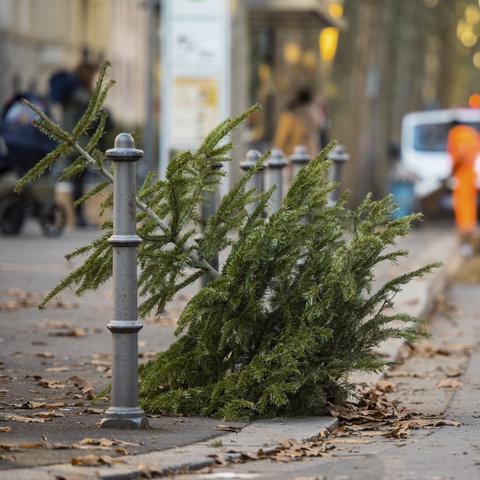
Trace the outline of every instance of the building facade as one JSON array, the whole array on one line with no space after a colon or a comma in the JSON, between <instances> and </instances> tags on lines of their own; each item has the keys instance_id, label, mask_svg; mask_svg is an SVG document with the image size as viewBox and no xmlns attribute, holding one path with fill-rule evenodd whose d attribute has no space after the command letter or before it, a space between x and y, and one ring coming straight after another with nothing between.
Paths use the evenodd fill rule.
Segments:
<instances>
[{"instance_id":1,"label":"building facade","mask_svg":"<svg viewBox=\"0 0 480 480\"><path fill-rule=\"evenodd\" d=\"M124 127L144 131L146 136L142 145L146 145L154 168L160 123L160 84L162 76L162 60L160 56L162 3L166 0L0 0L0 103L18 91L32 90L45 94L48 90L48 78L57 69L72 69L83 57L98 63L107 58L112 64L110 75L116 84L109 93L107 104L115 123ZM279 112L299 86L308 86L317 91L322 91L322 63L319 51L319 32L334 22L328 11L329 0L224 0L230 2L232 15L231 88L232 115L236 115L257 101L265 105L256 125L260 143L268 147Z\"/></svg>"}]
</instances>

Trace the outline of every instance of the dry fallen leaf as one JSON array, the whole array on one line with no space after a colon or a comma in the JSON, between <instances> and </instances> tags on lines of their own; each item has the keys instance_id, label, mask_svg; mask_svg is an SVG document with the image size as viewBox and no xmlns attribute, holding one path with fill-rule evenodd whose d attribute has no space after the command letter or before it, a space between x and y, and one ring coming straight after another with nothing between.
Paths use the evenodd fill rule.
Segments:
<instances>
[{"instance_id":1,"label":"dry fallen leaf","mask_svg":"<svg viewBox=\"0 0 480 480\"><path fill-rule=\"evenodd\" d=\"M5 427L0 427L0 432L7 433L11 432L11 428L7 426Z\"/></svg>"},{"instance_id":2,"label":"dry fallen leaf","mask_svg":"<svg viewBox=\"0 0 480 480\"><path fill-rule=\"evenodd\" d=\"M217 465L218 464L220 466L224 466L228 465L229 461L226 459L224 455L220 454L216 453L218 454L214 454L206 455L209 457L214 459Z\"/></svg>"},{"instance_id":3,"label":"dry fallen leaf","mask_svg":"<svg viewBox=\"0 0 480 480\"><path fill-rule=\"evenodd\" d=\"M20 422L25 423L41 423L45 422L45 418L37 418L29 416L23 416L15 414L7 414L2 418L5 420L11 420Z\"/></svg>"},{"instance_id":4,"label":"dry fallen leaf","mask_svg":"<svg viewBox=\"0 0 480 480\"><path fill-rule=\"evenodd\" d=\"M99 456L94 454L90 454L82 457L73 457L71 460L71 464L74 466L87 466L85 467L93 466L110 465L115 462L113 462L113 458L109 456Z\"/></svg>"},{"instance_id":5,"label":"dry fallen leaf","mask_svg":"<svg viewBox=\"0 0 480 480\"><path fill-rule=\"evenodd\" d=\"M54 379L46 379L43 378L38 381L38 385L39 385L45 388L56 389L62 389L66 387L66 385L59 382L58 380Z\"/></svg>"},{"instance_id":6,"label":"dry fallen leaf","mask_svg":"<svg viewBox=\"0 0 480 480\"><path fill-rule=\"evenodd\" d=\"M39 402L31 401L27 401L22 404L18 405L11 405L18 408L25 409L31 409L42 408L46 406L46 402Z\"/></svg>"},{"instance_id":7,"label":"dry fallen leaf","mask_svg":"<svg viewBox=\"0 0 480 480\"><path fill-rule=\"evenodd\" d=\"M40 352L35 354L35 356L42 358L53 358L54 356L54 354L50 352L46 351L47 352Z\"/></svg>"},{"instance_id":8,"label":"dry fallen leaf","mask_svg":"<svg viewBox=\"0 0 480 480\"><path fill-rule=\"evenodd\" d=\"M43 447L49 450L66 449L72 449L73 447L72 445L57 443L59 442L52 442L44 435L42 435Z\"/></svg>"},{"instance_id":9,"label":"dry fallen leaf","mask_svg":"<svg viewBox=\"0 0 480 480\"><path fill-rule=\"evenodd\" d=\"M435 386L437 388L458 388L463 386L463 382L453 379L446 379L438 382Z\"/></svg>"},{"instance_id":10,"label":"dry fallen leaf","mask_svg":"<svg viewBox=\"0 0 480 480\"><path fill-rule=\"evenodd\" d=\"M64 417L66 416L62 413L58 412L54 410L48 410L50 411L46 411L36 412L32 414L33 416L48 419L56 417Z\"/></svg>"},{"instance_id":11,"label":"dry fallen leaf","mask_svg":"<svg viewBox=\"0 0 480 480\"><path fill-rule=\"evenodd\" d=\"M108 450L113 449L113 447L141 446L141 444L139 443L123 441L124 440L101 438L83 438L80 442L73 444L73 447L79 449L93 449ZM119 450L123 450L126 452L125 448ZM126 455L128 453L121 453Z\"/></svg>"},{"instance_id":12,"label":"dry fallen leaf","mask_svg":"<svg viewBox=\"0 0 480 480\"><path fill-rule=\"evenodd\" d=\"M72 329L61 331L63 330L51 332L48 333L49 336L72 337L82 337L86 336L87 332L84 328L72 328Z\"/></svg>"},{"instance_id":13,"label":"dry fallen leaf","mask_svg":"<svg viewBox=\"0 0 480 480\"><path fill-rule=\"evenodd\" d=\"M392 382L385 380L379 380L377 383L377 388L383 392L387 393L390 392L394 392L396 389L396 384Z\"/></svg>"},{"instance_id":14,"label":"dry fallen leaf","mask_svg":"<svg viewBox=\"0 0 480 480\"><path fill-rule=\"evenodd\" d=\"M162 470L147 464L139 464L138 467L139 472L142 473L143 477L141 478L148 478L146 479L156 478L156 476L162 476L163 472Z\"/></svg>"},{"instance_id":15,"label":"dry fallen leaf","mask_svg":"<svg viewBox=\"0 0 480 480\"><path fill-rule=\"evenodd\" d=\"M67 379L68 383L75 386L85 394L94 392L93 391L93 387L90 382L77 376L73 376Z\"/></svg>"}]
</instances>

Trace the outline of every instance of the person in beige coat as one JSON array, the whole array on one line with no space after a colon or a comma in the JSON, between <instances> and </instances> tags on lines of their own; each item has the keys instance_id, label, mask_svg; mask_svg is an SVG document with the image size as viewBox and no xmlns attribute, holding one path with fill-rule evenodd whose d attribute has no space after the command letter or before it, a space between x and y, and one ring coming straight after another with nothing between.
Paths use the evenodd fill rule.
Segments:
<instances>
[{"instance_id":1,"label":"person in beige coat","mask_svg":"<svg viewBox=\"0 0 480 480\"><path fill-rule=\"evenodd\" d=\"M305 147L310 155L313 156L319 152L320 146L320 137L319 124L315 110L316 106L310 90L302 89L290 103L285 111L280 114L273 142L274 148L280 149L284 154L288 156L292 154L296 146L300 145Z\"/></svg>"}]
</instances>

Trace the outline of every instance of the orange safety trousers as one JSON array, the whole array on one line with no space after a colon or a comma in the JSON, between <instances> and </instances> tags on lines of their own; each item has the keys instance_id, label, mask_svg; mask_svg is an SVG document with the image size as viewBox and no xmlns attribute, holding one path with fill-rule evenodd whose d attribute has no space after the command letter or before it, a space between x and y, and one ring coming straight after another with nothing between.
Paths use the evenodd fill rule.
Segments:
<instances>
[{"instance_id":1,"label":"orange safety trousers","mask_svg":"<svg viewBox=\"0 0 480 480\"><path fill-rule=\"evenodd\" d=\"M465 232L471 231L477 226L477 197L476 174L474 168L475 160L477 155L480 151L480 145L479 136L476 130L472 127L465 125L457 125L449 131L447 148L451 156L452 162L452 171L454 179L453 204L456 225L458 229Z\"/></svg>"}]
</instances>

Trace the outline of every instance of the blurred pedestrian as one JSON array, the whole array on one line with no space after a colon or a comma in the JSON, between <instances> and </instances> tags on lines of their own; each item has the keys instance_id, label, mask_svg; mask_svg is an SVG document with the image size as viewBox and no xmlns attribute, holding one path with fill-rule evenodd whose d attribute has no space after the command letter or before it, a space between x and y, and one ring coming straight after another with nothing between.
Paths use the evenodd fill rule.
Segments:
<instances>
[{"instance_id":1,"label":"blurred pedestrian","mask_svg":"<svg viewBox=\"0 0 480 480\"><path fill-rule=\"evenodd\" d=\"M320 134L316 108L311 91L307 89L301 89L287 107L287 109L280 114L274 138L273 144L274 148L280 149L284 154L288 156L292 154L296 146L300 145L305 147L310 155L313 156L319 152L320 146Z\"/></svg>"},{"instance_id":2,"label":"blurred pedestrian","mask_svg":"<svg viewBox=\"0 0 480 480\"><path fill-rule=\"evenodd\" d=\"M50 97L53 102L58 102L61 108L61 114L62 118L61 125L68 132L72 132L75 126L85 112L89 103L93 89L95 76L97 75L98 66L83 59L72 72L68 71L59 71L53 74L50 80ZM85 169L71 178L73 189L73 203L84 195L85 180L86 181L88 170ZM83 205L79 204L74 207L75 217L75 225L78 227L85 227L89 226L84 214ZM69 157L67 161L71 162L75 160L76 156L75 151ZM86 143L86 139L80 139L80 143Z\"/></svg>"},{"instance_id":3,"label":"blurred pedestrian","mask_svg":"<svg viewBox=\"0 0 480 480\"><path fill-rule=\"evenodd\" d=\"M454 182L453 189L453 204L456 227L461 235L467 235L473 232L477 226L477 194L476 175L474 167L476 157L480 152L480 142L479 135L476 129L471 126L457 122L453 122L448 135L447 144L447 149L451 157L452 165L452 174Z\"/></svg>"}]
</instances>

